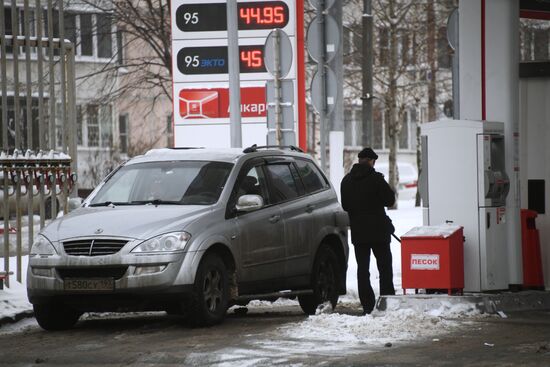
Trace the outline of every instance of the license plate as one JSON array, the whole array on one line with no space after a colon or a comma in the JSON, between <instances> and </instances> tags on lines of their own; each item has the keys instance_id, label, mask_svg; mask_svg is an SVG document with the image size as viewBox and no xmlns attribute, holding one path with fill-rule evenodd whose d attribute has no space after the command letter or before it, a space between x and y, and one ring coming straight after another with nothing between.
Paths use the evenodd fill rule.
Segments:
<instances>
[{"instance_id":1,"label":"license plate","mask_svg":"<svg viewBox=\"0 0 550 367\"><path fill-rule=\"evenodd\" d=\"M80 291L84 292L105 291L114 291L114 278L83 279L75 278L69 278L64 280L64 289L67 291Z\"/></svg>"}]
</instances>

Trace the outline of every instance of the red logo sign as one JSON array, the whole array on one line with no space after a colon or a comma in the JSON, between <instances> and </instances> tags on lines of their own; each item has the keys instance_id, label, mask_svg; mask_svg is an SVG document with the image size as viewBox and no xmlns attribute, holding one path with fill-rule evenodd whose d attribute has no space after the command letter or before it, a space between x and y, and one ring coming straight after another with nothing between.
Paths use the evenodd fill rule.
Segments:
<instances>
[{"instance_id":1,"label":"red logo sign","mask_svg":"<svg viewBox=\"0 0 550 367\"><path fill-rule=\"evenodd\" d=\"M184 119L206 119L229 118L229 90L226 88L215 88L211 89L181 89L179 95L179 110L180 116ZM265 87L245 87L241 89L241 117L266 117L266 107Z\"/></svg>"}]
</instances>

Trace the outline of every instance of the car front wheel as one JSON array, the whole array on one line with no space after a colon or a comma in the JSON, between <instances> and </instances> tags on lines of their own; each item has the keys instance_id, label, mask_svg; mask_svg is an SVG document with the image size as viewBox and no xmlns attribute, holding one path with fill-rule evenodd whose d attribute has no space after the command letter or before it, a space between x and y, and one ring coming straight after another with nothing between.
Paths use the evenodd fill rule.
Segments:
<instances>
[{"instance_id":1,"label":"car front wheel","mask_svg":"<svg viewBox=\"0 0 550 367\"><path fill-rule=\"evenodd\" d=\"M323 245L319 250L314 263L312 277L312 284L313 294L300 296L298 297L300 306L305 313L311 315L315 314L317 307L324 303L329 302L335 308L338 300L338 293L337 289L338 285L338 263L336 255L328 246Z\"/></svg>"},{"instance_id":2,"label":"car front wheel","mask_svg":"<svg viewBox=\"0 0 550 367\"><path fill-rule=\"evenodd\" d=\"M76 310L57 304L45 303L47 304L37 304L33 305L34 313L36 319L39 325L44 329L50 331L71 329L74 326L82 314L82 313Z\"/></svg>"},{"instance_id":3,"label":"car front wheel","mask_svg":"<svg viewBox=\"0 0 550 367\"><path fill-rule=\"evenodd\" d=\"M202 261L197 272L192 296L189 303L188 314L188 321L194 326L210 326L222 322L228 307L229 289L227 270L226 266L219 256L212 254L207 256Z\"/></svg>"}]
</instances>

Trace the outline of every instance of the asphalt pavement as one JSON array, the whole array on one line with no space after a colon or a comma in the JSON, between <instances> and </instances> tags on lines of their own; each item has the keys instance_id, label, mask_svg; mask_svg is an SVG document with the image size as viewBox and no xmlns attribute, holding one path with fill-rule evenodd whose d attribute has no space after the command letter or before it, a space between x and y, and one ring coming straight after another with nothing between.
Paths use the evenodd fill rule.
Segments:
<instances>
[{"instance_id":1,"label":"asphalt pavement","mask_svg":"<svg viewBox=\"0 0 550 367\"><path fill-rule=\"evenodd\" d=\"M354 346L338 343L337 336L320 341L290 340L274 330L307 320L297 305L254 313L230 312L224 324L208 328L190 328L178 318L161 313L120 315L116 314L89 315L75 329L58 332L47 332L39 328L34 319L30 318L8 326L13 330L6 333L6 326L0 329L0 365L13 366L45 365L114 366L130 365L141 366L271 366L275 365L286 366L550 366L550 311L543 310L511 312L504 317L495 317L455 320L461 324L455 331L436 338L372 345ZM359 308L339 308L338 313L361 317Z\"/></svg>"}]
</instances>

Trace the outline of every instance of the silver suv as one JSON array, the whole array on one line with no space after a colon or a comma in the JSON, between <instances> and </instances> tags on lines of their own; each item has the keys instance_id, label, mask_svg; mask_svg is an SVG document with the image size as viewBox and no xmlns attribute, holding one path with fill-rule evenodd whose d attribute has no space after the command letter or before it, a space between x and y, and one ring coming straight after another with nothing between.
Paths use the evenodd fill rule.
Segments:
<instances>
[{"instance_id":1,"label":"silver suv","mask_svg":"<svg viewBox=\"0 0 550 367\"><path fill-rule=\"evenodd\" d=\"M31 248L27 281L28 296L40 326L48 330L71 328L85 311L104 311L162 310L185 315L192 324L211 325L223 321L228 306L247 303L250 299L274 299L281 296L298 298L301 307L306 314L314 314L318 305L328 301L335 305L339 296L345 292L348 253L347 236L348 221L328 180L308 155L293 147L287 149L255 146L245 149L156 149L130 160L111 173L90 195L79 208L53 222L40 233Z\"/></svg>"}]
</instances>

